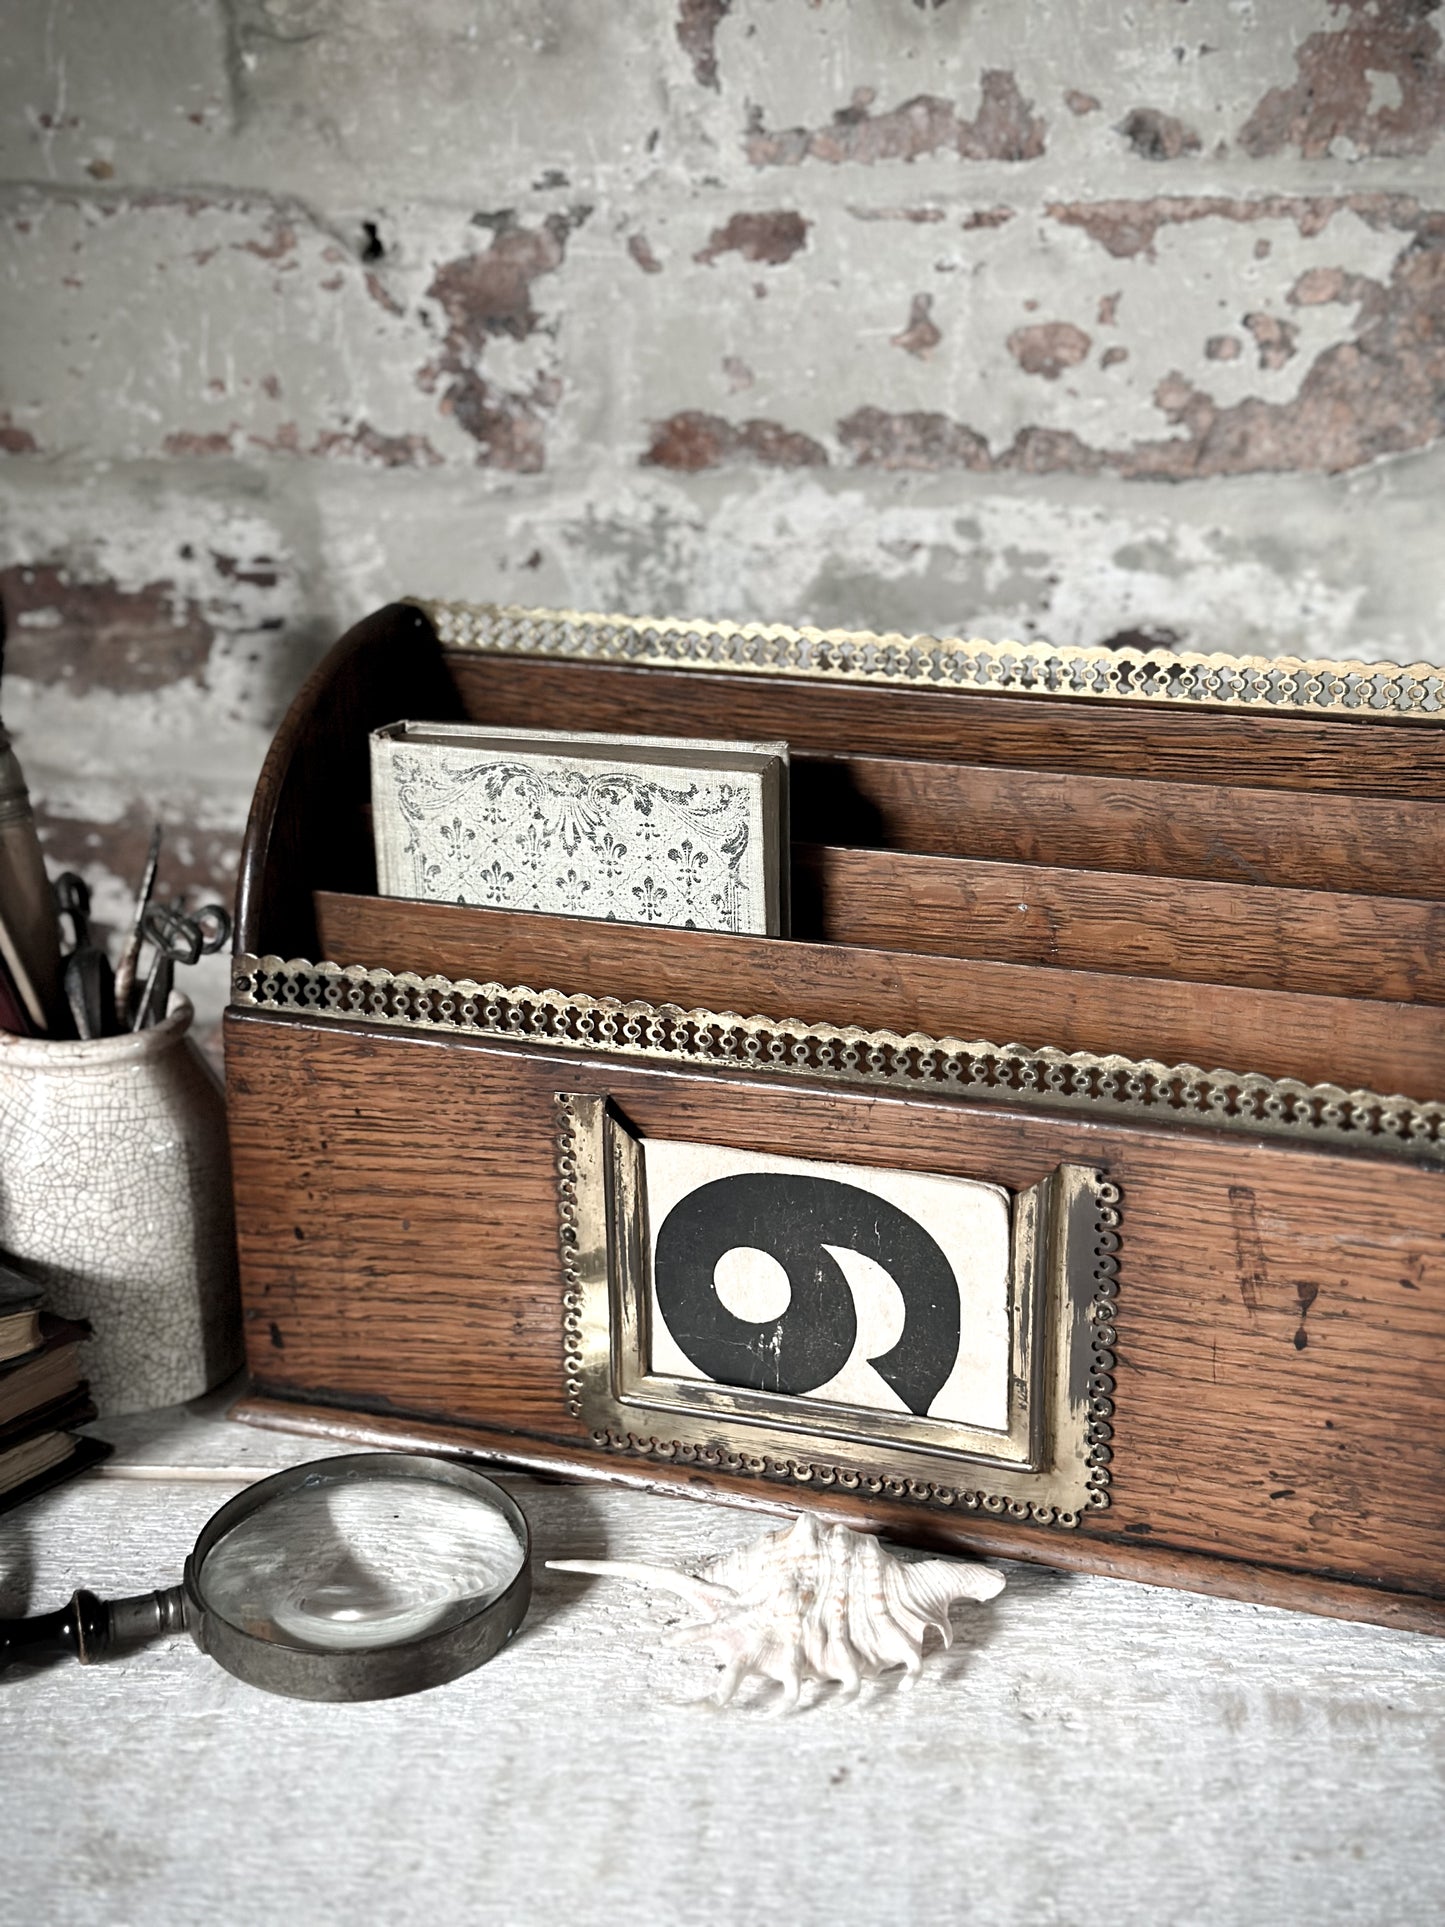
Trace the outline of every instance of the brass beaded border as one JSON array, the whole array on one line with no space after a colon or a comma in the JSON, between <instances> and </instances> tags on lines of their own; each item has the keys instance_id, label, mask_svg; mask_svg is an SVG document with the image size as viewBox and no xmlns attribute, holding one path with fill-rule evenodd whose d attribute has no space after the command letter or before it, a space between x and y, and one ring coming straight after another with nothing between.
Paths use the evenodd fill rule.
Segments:
<instances>
[{"instance_id":1,"label":"brass beaded border","mask_svg":"<svg viewBox=\"0 0 1445 1927\"><path fill-rule=\"evenodd\" d=\"M1445 668L1436 665L1237 655L1129 647L1091 647L852 631L527 608L412 598L450 650L761 676L786 676L865 684L1157 704L1440 724L1445 721Z\"/></svg>"},{"instance_id":2,"label":"brass beaded border","mask_svg":"<svg viewBox=\"0 0 1445 1927\"><path fill-rule=\"evenodd\" d=\"M1182 1125L1366 1151L1437 1167L1445 1164L1445 1103L1219 1069L1018 1045L724 1013L402 972L245 954L233 959L233 1001L237 1006L347 1023L361 1023L741 1071L820 1078L936 1097L960 1097L1165 1125Z\"/></svg>"},{"instance_id":3,"label":"brass beaded border","mask_svg":"<svg viewBox=\"0 0 1445 1927\"><path fill-rule=\"evenodd\" d=\"M557 1111L557 1166L559 1205L559 1243L564 1283L563 1299L564 1387L567 1411L571 1417L581 1417L584 1385L583 1330L583 1284L577 1268L579 1232L577 1194L577 1119L571 1100L566 1093L554 1094Z\"/></svg>"}]
</instances>

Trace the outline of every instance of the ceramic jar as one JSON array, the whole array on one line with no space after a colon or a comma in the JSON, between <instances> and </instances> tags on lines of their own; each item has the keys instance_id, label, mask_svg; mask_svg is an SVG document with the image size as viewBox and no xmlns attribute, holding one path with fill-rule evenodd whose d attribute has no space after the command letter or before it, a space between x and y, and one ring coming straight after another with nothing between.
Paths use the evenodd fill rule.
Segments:
<instances>
[{"instance_id":1,"label":"ceramic jar","mask_svg":"<svg viewBox=\"0 0 1445 1927\"><path fill-rule=\"evenodd\" d=\"M224 1098L219 1083L189 1035L192 1005L177 993L163 1023L141 1032L86 1042L43 1041L0 1035L0 1245L43 1282L50 1311L91 1321L93 1333L81 1359L101 1415L154 1409L196 1397L230 1374L241 1361L240 1319Z\"/></svg>"}]
</instances>

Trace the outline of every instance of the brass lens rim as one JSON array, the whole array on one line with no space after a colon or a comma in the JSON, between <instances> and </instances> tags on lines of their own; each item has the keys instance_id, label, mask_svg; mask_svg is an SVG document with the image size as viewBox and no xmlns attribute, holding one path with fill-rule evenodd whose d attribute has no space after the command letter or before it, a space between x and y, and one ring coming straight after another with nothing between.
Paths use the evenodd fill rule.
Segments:
<instances>
[{"instance_id":1,"label":"brass lens rim","mask_svg":"<svg viewBox=\"0 0 1445 1927\"><path fill-rule=\"evenodd\" d=\"M204 1526L186 1562L183 1580L186 1626L198 1648L246 1683L283 1696L326 1702L360 1701L401 1696L446 1683L479 1667L501 1650L523 1622L531 1597L531 1535L524 1513L497 1483L459 1461L421 1453L366 1453L314 1460L285 1470L253 1485L223 1505ZM248 1633L222 1616L206 1599L201 1578L208 1555L236 1525L271 1503L312 1483L373 1478L401 1479L454 1488L501 1515L516 1536L522 1553L519 1569L505 1589L456 1622L433 1633L368 1649L332 1652Z\"/></svg>"}]
</instances>

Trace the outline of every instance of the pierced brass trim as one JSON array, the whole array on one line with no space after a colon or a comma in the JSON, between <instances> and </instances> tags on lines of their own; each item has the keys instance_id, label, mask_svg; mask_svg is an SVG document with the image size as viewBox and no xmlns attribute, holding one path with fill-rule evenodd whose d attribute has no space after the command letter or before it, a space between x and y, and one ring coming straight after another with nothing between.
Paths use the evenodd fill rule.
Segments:
<instances>
[{"instance_id":1,"label":"pierced brass trim","mask_svg":"<svg viewBox=\"0 0 1445 1927\"><path fill-rule=\"evenodd\" d=\"M1017 1045L724 1013L431 976L245 954L233 959L232 1001L241 1008L740 1071L818 1078L935 1098L960 1098L1160 1125L1183 1125L1364 1151L1434 1166L1445 1164L1445 1103L1226 1070Z\"/></svg>"},{"instance_id":2,"label":"pierced brass trim","mask_svg":"<svg viewBox=\"0 0 1445 1927\"><path fill-rule=\"evenodd\" d=\"M650 1276L637 1139L603 1095L555 1093L557 1171L565 1288L563 1299L568 1410L588 1423L593 1444L609 1450L751 1476L946 1507L981 1510L1039 1524L1074 1528L1085 1511L1108 1507L1112 1451L1120 1190L1092 1166L1061 1164L1043 1181L1013 1196L1010 1431L1001 1435L958 1423L836 1405L653 1374L647 1335Z\"/></svg>"},{"instance_id":3,"label":"pierced brass trim","mask_svg":"<svg viewBox=\"0 0 1445 1927\"><path fill-rule=\"evenodd\" d=\"M852 683L1242 710L1440 723L1445 720L1445 669L1438 666L1244 656L904 635L531 609L412 598L449 649L486 653Z\"/></svg>"}]
</instances>

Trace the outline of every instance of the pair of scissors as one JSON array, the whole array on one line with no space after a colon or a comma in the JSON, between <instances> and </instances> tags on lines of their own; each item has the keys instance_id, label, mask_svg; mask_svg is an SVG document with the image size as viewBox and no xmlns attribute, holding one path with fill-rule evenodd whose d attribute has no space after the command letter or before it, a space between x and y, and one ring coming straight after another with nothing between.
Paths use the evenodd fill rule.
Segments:
<instances>
[{"instance_id":1,"label":"pair of scissors","mask_svg":"<svg viewBox=\"0 0 1445 1927\"><path fill-rule=\"evenodd\" d=\"M106 952L91 941L89 918L91 903L90 890L84 879L74 872L64 872L53 882L52 889L59 919L69 919L73 938L64 968L63 987L78 1036L87 1041L111 1034L115 1023L115 1005L112 973Z\"/></svg>"},{"instance_id":2,"label":"pair of scissors","mask_svg":"<svg viewBox=\"0 0 1445 1927\"><path fill-rule=\"evenodd\" d=\"M231 937L231 915L220 904L210 904L188 914L177 903L148 905L142 919L143 933L154 949L153 960L131 1024L132 1031L156 1025L165 1017L172 992L174 964L195 965L201 956L219 951Z\"/></svg>"}]
</instances>

